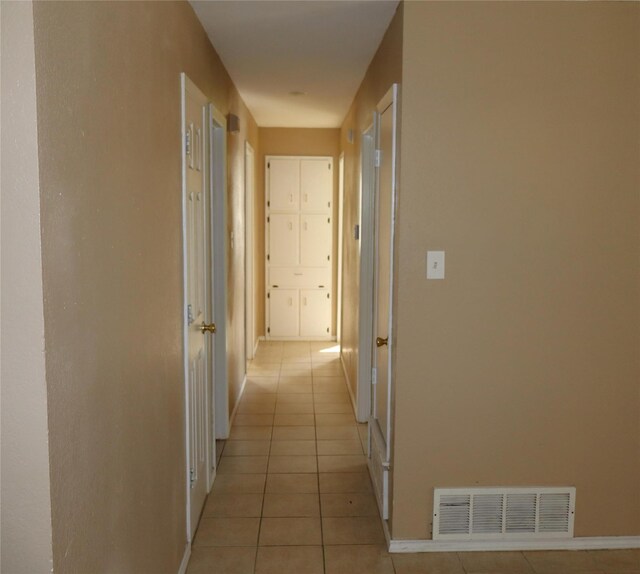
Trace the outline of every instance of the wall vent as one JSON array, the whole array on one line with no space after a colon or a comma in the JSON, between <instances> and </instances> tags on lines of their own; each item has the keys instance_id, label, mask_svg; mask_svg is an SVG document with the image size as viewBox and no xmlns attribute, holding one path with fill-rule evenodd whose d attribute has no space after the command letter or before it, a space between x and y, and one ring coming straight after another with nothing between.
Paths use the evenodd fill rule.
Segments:
<instances>
[{"instance_id":1,"label":"wall vent","mask_svg":"<svg viewBox=\"0 0 640 574\"><path fill-rule=\"evenodd\" d=\"M573 538L575 506L575 487L540 487L538 488L470 488L434 489L433 540L483 540L533 538Z\"/></svg>"}]
</instances>

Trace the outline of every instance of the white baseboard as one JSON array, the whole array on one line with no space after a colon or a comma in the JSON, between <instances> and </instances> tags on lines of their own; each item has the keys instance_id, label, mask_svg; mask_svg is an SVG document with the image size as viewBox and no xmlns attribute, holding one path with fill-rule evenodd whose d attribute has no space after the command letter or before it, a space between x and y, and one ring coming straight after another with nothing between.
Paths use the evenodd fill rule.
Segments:
<instances>
[{"instance_id":1,"label":"white baseboard","mask_svg":"<svg viewBox=\"0 0 640 574\"><path fill-rule=\"evenodd\" d=\"M253 356L255 359L255 356L258 350L259 344L261 340L264 340L264 337L258 337L255 343L253 351Z\"/></svg>"},{"instance_id":2,"label":"white baseboard","mask_svg":"<svg viewBox=\"0 0 640 574\"><path fill-rule=\"evenodd\" d=\"M185 549L181 563L179 569L178 574L186 574L186 572L191 553L191 545L192 544L188 543L185 548Z\"/></svg>"},{"instance_id":3,"label":"white baseboard","mask_svg":"<svg viewBox=\"0 0 640 574\"><path fill-rule=\"evenodd\" d=\"M356 400L352 390L351 383L346 367L342 353L340 351L340 361L345 379L353 410L354 410L354 415L357 421L357 412L358 412Z\"/></svg>"},{"instance_id":4,"label":"white baseboard","mask_svg":"<svg viewBox=\"0 0 640 574\"><path fill-rule=\"evenodd\" d=\"M230 432L236 416L245 388L247 380L247 374L245 373L243 380L242 385L232 412L229 423L229 432Z\"/></svg>"},{"instance_id":5,"label":"white baseboard","mask_svg":"<svg viewBox=\"0 0 640 574\"><path fill-rule=\"evenodd\" d=\"M389 552L394 553L454 552L479 551L520 551L551 550L587 550L640 548L640 536L631 536L627 537L579 537L568 539L529 540L473 541L453 541L413 540L391 540L387 539ZM389 535L385 523L385 536Z\"/></svg>"}]
</instances>

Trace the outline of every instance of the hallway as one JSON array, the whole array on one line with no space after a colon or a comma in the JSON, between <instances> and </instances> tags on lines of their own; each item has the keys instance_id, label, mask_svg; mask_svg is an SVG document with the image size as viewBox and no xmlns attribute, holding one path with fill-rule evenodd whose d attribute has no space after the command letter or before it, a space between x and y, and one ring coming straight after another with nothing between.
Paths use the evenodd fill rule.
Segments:
<instances>
[{"instance_id":1,"label":"hallway","mask_svg":"<svg viewBox=\"0 0 640 574\"><path fill-rule=\"evenodd\" d=\"M559 574L640 574L640 550L581 552L492 552L388 554L366 463L366 424L356 424L335 342L263 342L249 367L246 387L235 418L230 438L223 446L216 480L205 506L193 546L187 574Z\"/></svg>"}]
</instances>

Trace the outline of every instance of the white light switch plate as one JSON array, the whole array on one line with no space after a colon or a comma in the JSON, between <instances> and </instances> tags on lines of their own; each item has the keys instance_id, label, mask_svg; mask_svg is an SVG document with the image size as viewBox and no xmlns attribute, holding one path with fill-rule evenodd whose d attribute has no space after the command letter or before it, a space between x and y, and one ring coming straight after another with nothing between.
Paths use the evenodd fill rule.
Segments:
<instances>
[{"instance_id":1,"label":"white light switch plate","mask_svg":"<svg viewBox=\"0 0 640 574\"><path fill-rule=\"evenodd\" d=\"M445 251L427 251L427 279L445 279Z\"/></svg>"}]
</instances>

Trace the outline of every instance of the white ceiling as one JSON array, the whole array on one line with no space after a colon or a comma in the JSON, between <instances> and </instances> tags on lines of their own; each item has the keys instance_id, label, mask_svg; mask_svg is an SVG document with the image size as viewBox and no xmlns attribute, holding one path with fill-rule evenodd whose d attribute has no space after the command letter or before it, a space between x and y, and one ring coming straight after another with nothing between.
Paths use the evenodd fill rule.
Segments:
<instances>
[{"instance_id":1,"label":"white ceiling","mask_svg":"<svg viewBox=\"0 0 640 574\"><path fill-rule=\"evenodd\" d=\"M189 0L241 95L260 127L339 127L342 122L398 4L398 0L226 0ZM290 95L292 91L303 92L307 95Z\"/></svg>"}]
</instances>

